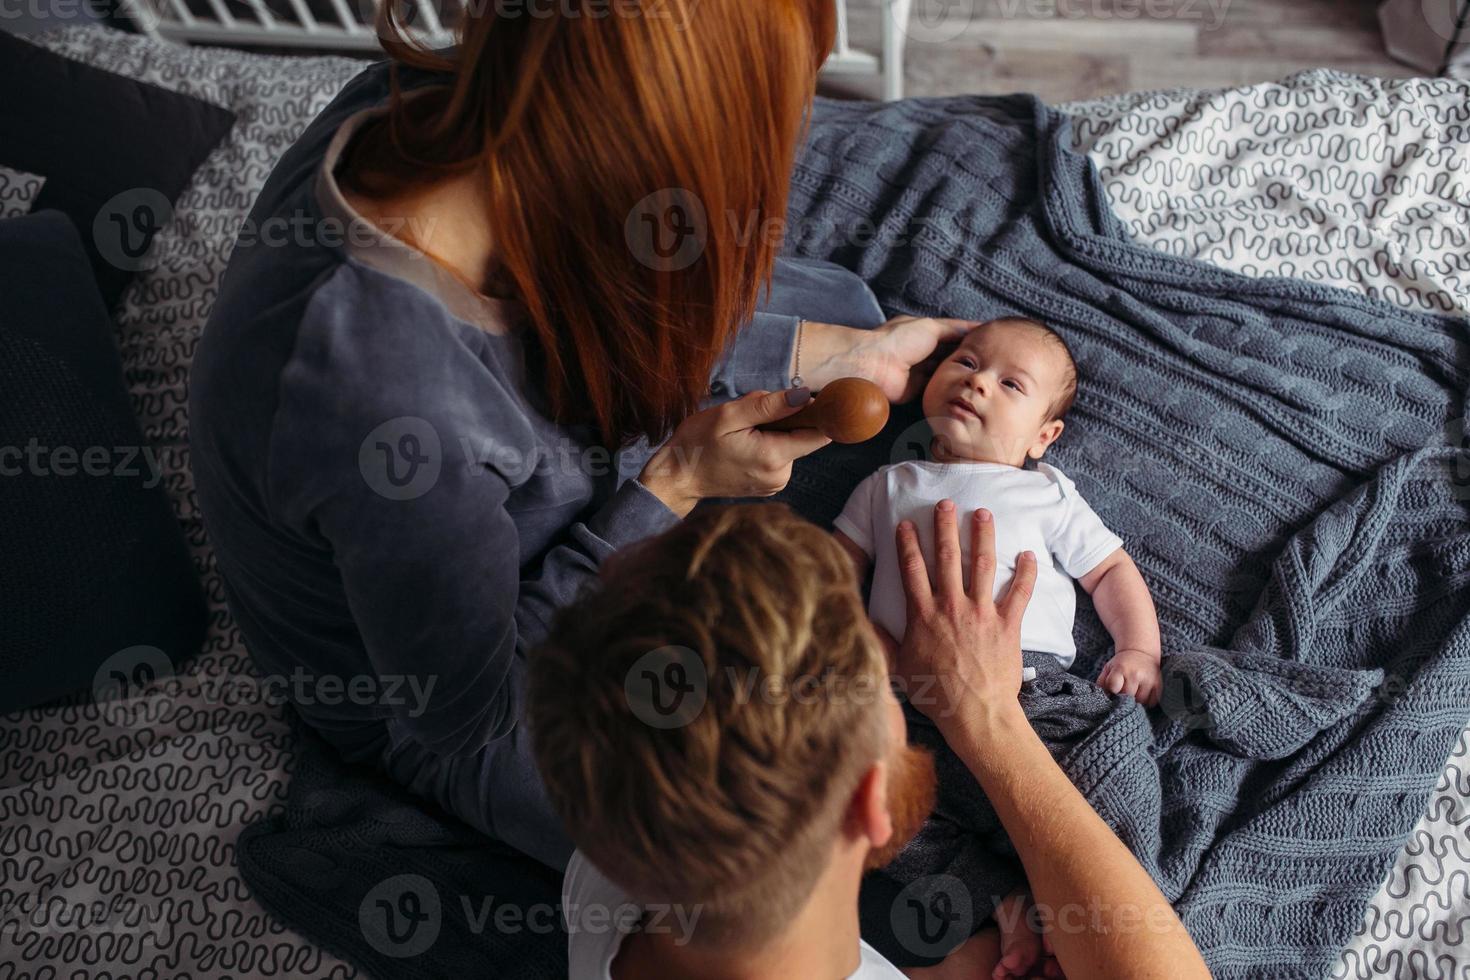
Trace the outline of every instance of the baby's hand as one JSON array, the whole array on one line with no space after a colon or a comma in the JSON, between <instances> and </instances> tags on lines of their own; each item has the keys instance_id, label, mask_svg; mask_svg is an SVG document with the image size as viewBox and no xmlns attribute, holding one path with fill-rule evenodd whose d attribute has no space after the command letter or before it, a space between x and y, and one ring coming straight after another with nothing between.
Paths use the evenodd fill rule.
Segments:
<instances>
[{"instance_id":1,"label":"baby's hand","mask_svg":"<svg viewBox=\"0 0 1470 980\"><path fill-rule=\"evenodd\" d=\"M1116 652L1100 673L1097 682L1099 686L1113 694L1128 693L1147 708L1157 704L1161 691L1160 653L1126 649Z\"/></svg>"}]
</instances>

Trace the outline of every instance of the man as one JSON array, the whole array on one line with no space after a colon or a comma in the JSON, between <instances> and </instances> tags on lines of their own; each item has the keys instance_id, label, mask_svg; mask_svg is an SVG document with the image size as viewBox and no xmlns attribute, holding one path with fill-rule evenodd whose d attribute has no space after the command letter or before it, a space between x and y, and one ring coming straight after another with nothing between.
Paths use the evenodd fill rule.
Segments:
<instances>
[{"instance_id":1,"label":"man","mask_svg":"<svg viewBox=\"0 0 1470 980\"><path fill-rule=\"evenodd\" d=\"M930 717L988 794L1026 869L1037 910L1092 909L1080 927L1048 929L1047 944L1067 977L1207 977L1199 952L1153 882L1058 768L1020 710L1020 623L1035 575L1035 556L1024 555L1005 599L993 602L994 532L985 510L972 515L972 589L963 590L955 505L943 500L935 510L936 566L930 579L911 523L899 526L897 540L909 608L903 644L880 640L865 614L850 560L833 538L780 505L747 505L701 511L664 534L619 553L604 565L597 588L566 609L530 665L529 714L538 764L550 798L577 848L563 887L572 980L895 977L903 975L860 939L857 898L863 872L887 862L919 828L933 803L934 773L926 755L908 746L902 712L888 685L889 671ZM992 931L978 934L937 967L908 971L910 977L1024 975L1040 964L1040 942L1021 936L1012 950Z\"/></svg>"}]
</instances>

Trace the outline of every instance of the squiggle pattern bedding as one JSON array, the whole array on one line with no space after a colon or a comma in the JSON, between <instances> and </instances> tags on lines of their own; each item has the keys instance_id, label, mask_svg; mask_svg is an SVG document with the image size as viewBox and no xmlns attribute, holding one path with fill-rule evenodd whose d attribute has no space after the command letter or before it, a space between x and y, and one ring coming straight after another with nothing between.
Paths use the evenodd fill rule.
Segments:
<instances>
[{"instance_id":1,"label":"squiggle pattern bedding","mask_svg":"<svg viewBox=\"0 0 1470 980\"><path fill-rule=\"evenodd\" d=\"M1220 91L1172 90L1134 94L1060 107L1073 113L1077 147L1089 151L1106 185L1115 213L1135 237L1169 253L1198 258L1245 274L1293 276L1353 289L1404 306L1440 312L1470 312L1470 102L1465 81L1442 79L1372 79L1323 69L1299 73L1281 82Z\"/></svg>"},{"instance_id":2,"label":"squiggle pattern bedding","mask_svg":"<svg viewBox=\"0 0 1470 980\"><path fill-rule=\"evenodd\" d=\"M212 304L236 231L274 162L313 117L362 66L347 59L264 58L212 49L190 49L96 28L68 28L38 40L68 57L231 108L238 120L176 203L177 220L155 238L150 258L158 263L128 288L119 317L119 342L135 411L146 436L159 451L168 490L205 578L212 618L204 652L153 693L130 701L7 716L0 723L0 978L50 974L49 965L66 975L97 976L105 966L122 975L173 977L351 977L357 971L277 924L250 898L235 868L234 842L241 827L284 799L292 746L282 709L265 703L250 676L243 642L228 614L197 510L186 447L186 376L200 330Z\"/></svg>"},{"instance_id":3,"label":"squiggle pattern bedding","mask_svg":"<svg viewBox=\"0 0 1470 980\"><path fill-rule=\"evenodd\" d=\"M1416 309L1470 313L1470 85L1460 80L1425 79L1379 80L1321 70L1298 73L1281 82L1214 92L1179 90L1132 94L1071 106L1077 146L1090 152L1116 214L1136 238L1170 254L1194 256L1242 273L1292 275L1354 290ZM1462 733L1424 815L1365 915L1364 927L1339 962L1335 977L1391 977L1418 980L1470 977L1470 852L1470 733Z\"/></svg>"},{"instance_id":4,"label":"squiggle pattern bedding","mask_svg":"<svg viewBox=\"0 0 1470 980\"><path fill-rule=\"evenodd\" d=\"M44 178L0 165L0 219L28 213L44 182Z\"/></svg>"},{"instance_id":5,"label":"squiggle pattern bedding","mask_svg":"<svg viewBox=\"0 0 1470 980\"><path fill-rule=\"evenodd\" d=\"M144 272L126 294L120 321L120 343L136 412L165 463L167 485L205 575L214 614L207 648L183 673L143 697L107 705L26 712L0 719L0 980L45 969L92 974L104 963L119 972L168 976L354 976L356 971L274 923L245 892L233 863L238 828L281 800L291 760L289 735L279 708L262 702L222 595L198 517L187 465L184 409L186 372L238 224L276 158L360 66L344 59L275 58L162 44L81 26L46 35L40 42L70 57L227 106L237 113L237 126L209 158L178 202L178 220L154 241L157 268ZM1464 738L1426 815L1364 922L1364 933L1342 960L1341 976L1467 976L1470 969L1455 962L1466 911L1464 859L1441 832L1468 824ZM1207 231L1181 232L1181 246L1168 245L1167 229L1142 229L1124 196L1142 191L1146 181L1117 173L1135 154L1185 112L1189 97L1182 92L1157 103L1135 96L1069 107L1106 177L1118 211L1144 238L1230 266ZM1423 276L1380 261L1337 272L1357 279L1333 279L1311 265L1287 270L1303 247L1277 226L1252 227L1249 211L1224 209L1212 219L1243 241L1259 239L1256 271L1300 274L1398 297L1430 296ZM1436 234L1446 220L1405 200L1405 222L1382 232L1397 244ZM1149 191L1189 199L1189 176L1166 169L1148 178ZM1292 84L1350 90L1359 80L1321 76ZM1457 88L1460 104L1470 103L1470 85ZM1405 893L1424 905L1403 911ZM1241 177L1234 192L1249 195L1249 181ZM1414 943L1424 948L1418 960L1406 958ZM1208 108L1196 109L1198 122L1208 126ZM1355 98L1371 102L1372 90L1363 87ZM1250 104L1251 88L1232 94Z\"/></svg>"}]
</instances>

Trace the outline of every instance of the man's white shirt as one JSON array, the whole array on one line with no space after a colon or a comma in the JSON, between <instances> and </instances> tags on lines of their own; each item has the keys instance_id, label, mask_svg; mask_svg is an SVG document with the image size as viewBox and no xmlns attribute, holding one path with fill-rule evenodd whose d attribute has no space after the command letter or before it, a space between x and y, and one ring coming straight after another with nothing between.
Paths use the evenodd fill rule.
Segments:
<instances>
[{"instance_id":1,"label":"man's white shirt","mask_svg":"<svg viewBox=\"0 0 1470 980\"><path fill-rule=\"evenodd\" d=\"M648 929L669 930L678 938L697 926L697 909L646 909L641 907L577 850L570 860L562 887L563 915L569 935L569 980L611 980L610 968L626 935L635 930L645 911L656 913L647 925ZM861 962L847 980L904 980L903 974L865 942L859 940Z\"/></svg>"}]
</instances>

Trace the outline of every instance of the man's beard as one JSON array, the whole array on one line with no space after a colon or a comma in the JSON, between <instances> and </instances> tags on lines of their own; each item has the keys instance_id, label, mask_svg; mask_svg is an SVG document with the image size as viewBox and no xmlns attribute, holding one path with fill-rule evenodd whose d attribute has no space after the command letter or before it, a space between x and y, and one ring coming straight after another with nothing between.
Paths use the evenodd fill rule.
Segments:
<instances>
[{"instance_id":1,"label":"man's beard","mask_svg":"<svg viewBox=\"0 0 1470 980\"><path fill-rule=\"evenodd\" d=\"M887 801L894 832L886 844L871 849L864 861L864 871L880 868L892 861L922 827L936 805L937 777L932 754L927 749L906 744L898 751L887 780Z\"/></svg>"}]
</instances>

